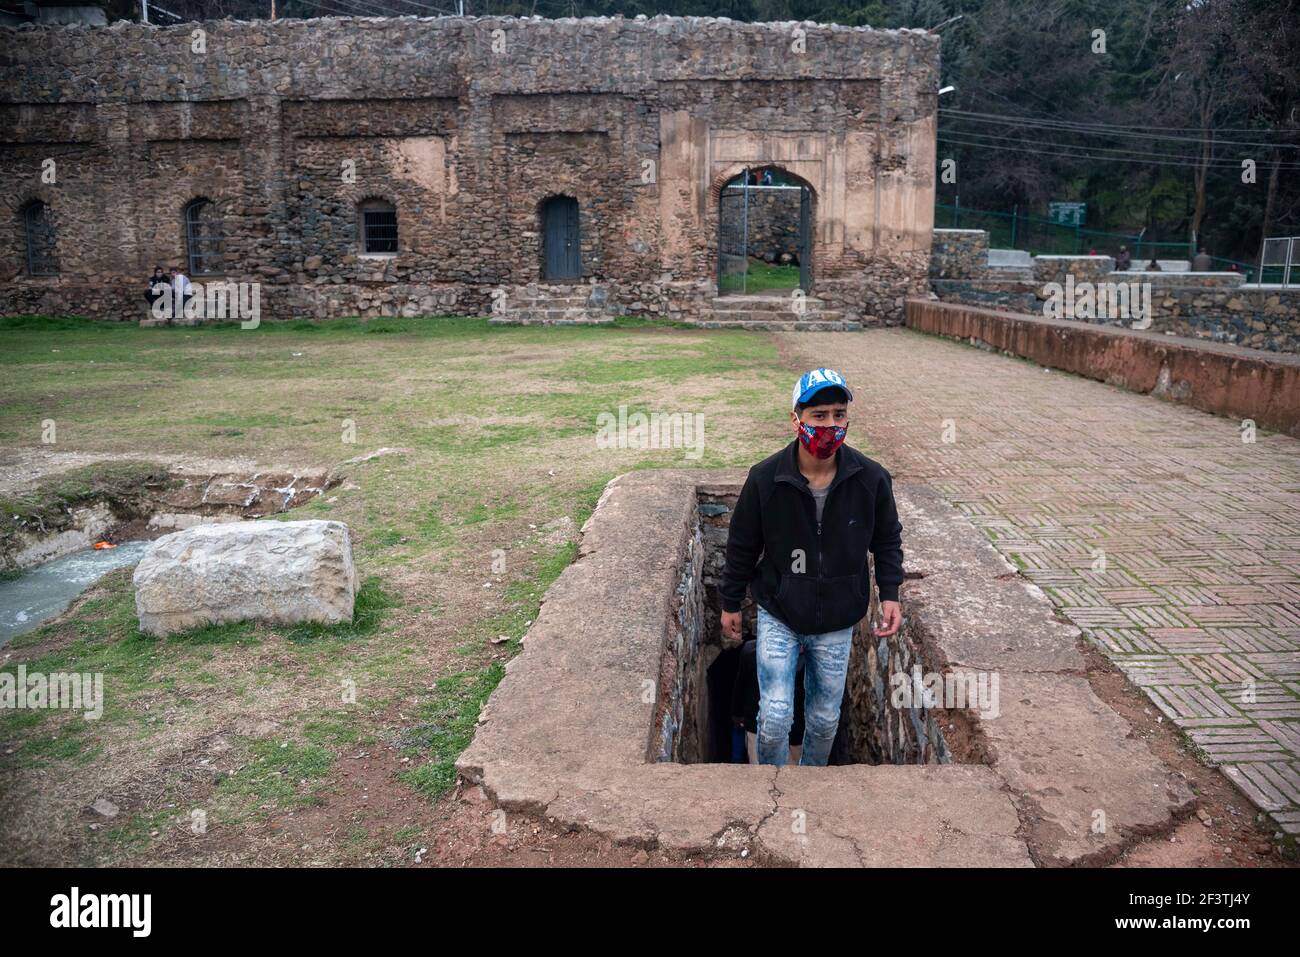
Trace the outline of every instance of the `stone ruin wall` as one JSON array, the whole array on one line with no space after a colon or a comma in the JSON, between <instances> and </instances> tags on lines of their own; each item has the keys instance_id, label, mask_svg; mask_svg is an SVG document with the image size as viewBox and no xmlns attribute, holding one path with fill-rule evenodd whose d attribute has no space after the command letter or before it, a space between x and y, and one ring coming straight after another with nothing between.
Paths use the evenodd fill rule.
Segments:
<instances>
[{"instance_id":1,"label":"stone ruin wall","mask_svg":"<svg viewBox=\"0 0 1300 957\"><path fill-rule=\"evenodd\" d=\"M226 280L262 283L263 318L487 313L494 288L511 292L541 279L540 203L562 193L580 201L582 281L604 286L615 303L651 315L694 318L716 290L718 189L747 165L774 164L807 181L814 191L814 294L866 322L901 322L903 296L924 292L932 225L938 38L919 31L658 17L651 19L345 18L189 24L171 27L119 23L107 28L28 26L0 30L0 169L12 186L0 200L0 312L64 313L130 321L144 316L143 285L153 266L184 263L183 208L198 196L215 201L223 221ZM27 277L20 209L33 199L45 202L57 233L58 277ZM369 257L358 253L358 203L373 197L396 205L401 235L398 255ZM55 160L55 182L42 181L43 161ZM192 51L195 28L204 31L205 53ZM355 181L344 181L344 161L355 163Z\"/></svg>"},{"instance_id":2,"label":"stone ruin wall","mask_svg":"<svg viewBox=\"0 0 1300 957\"><path fill-rule=\"evenodd\" d=\"M799 227L800 197L797 191L754 191L750 196L747 217L749 255L770 263L781 263L783 255L790 257L789 262L797 264L799 253Z\"/></svg>"}]
</instances>

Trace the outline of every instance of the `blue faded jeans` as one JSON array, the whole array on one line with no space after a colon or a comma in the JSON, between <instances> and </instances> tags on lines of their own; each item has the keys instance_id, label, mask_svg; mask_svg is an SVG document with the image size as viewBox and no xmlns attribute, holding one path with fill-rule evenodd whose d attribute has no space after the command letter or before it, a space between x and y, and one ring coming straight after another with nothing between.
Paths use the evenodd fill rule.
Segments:
<instances>
[{"instance_id":1,"label":"blue faded jeans","mask_svg":"<svg viewBox=\"0 0 1300 957\"><path fill-rule=\"evenodd\" d=\"M759 764L783 765L787 763L790 730L792 726L795 677L801 647L805 655L804 688L805 722L799 765L825 766L838 726L852 640L853 628L813 635L796 633L760 606L757 611L757 661L760 698L758 721L757 754Z\"/></svg>"}]
</instances>

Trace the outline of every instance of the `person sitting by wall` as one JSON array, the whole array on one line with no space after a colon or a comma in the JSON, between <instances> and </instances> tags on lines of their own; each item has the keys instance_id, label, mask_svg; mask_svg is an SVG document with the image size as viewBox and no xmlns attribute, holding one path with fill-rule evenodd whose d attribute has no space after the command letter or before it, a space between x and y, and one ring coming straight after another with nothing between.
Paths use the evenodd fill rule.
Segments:
<instances>
[{"instance_id":1,"label":"person sitting by wall","mask_svg":"<svg viewBox=\"0 0 1300 957\"><path fill-rule=\"evenodd\" d=\"M179 267L174 267L171 271L172 301L172 309L169 322L184 317L186 303L193 298L192 285L190 281Z\"/></svg>"},{"instance_id":2,"label":"person sitting by wall","mask_svg":"<svg viewBox=\"0 0 1300 957\"><path fill-rule=\"evenodd\" d=\"M164 293L164 289L170 282L169 276L161 265L156 265L152 274L147 283L147 287L144 293L144 297L151 309L153 305Z\"/></svg>"},{"instance_id":3,"label":"person sitting by wall","mask_svg":"<svg viewBox=\"0 0 1300 957\"><path fill-rule=\"evenodd\" d=\"M732 696L731 711L734 727L738 730L744 728L748 764L758 764L757 749L757 723L760 701L757 661L757 641L749 638L742 646ZM794 719L789 736L789 764L797 766L801 754L804 725L804 660L801 652L796 669L794 704Z\"/></svg>"},{"instance_id":4,"label":"person sitting by wall","mask_svg":"<svg viewBox=\"0 0 1300 957\"><path fill-rule=\"evenodd\" d=\"M1202 247L1192 261L1191 266L1193 272L1204 272L1213 271L1213 259L1207 254L1206 249Z\"/></svg>"},{"instance_id":5,"label":"person sitting by wall","mask_svg":"<svg viewBox=\"0 0 1300 957\"><path fill-rule=\"evenodd\" d=\"M1145 268L1148 272L1162 271L1162 267L1161 267L1153 254L1152 258Z\"/></svg>"},{"instance_id":6,"label":"person sitting by wall","mask_svg":"<svg viewBox=\"0 0 1300 957\"><path fill-rule=\"evenodd\" d=\"M1115 259L1115 271L1128 271L1131 265L1131 256L1126 247L1122 244Z\"/></svg>"}]
</instances>

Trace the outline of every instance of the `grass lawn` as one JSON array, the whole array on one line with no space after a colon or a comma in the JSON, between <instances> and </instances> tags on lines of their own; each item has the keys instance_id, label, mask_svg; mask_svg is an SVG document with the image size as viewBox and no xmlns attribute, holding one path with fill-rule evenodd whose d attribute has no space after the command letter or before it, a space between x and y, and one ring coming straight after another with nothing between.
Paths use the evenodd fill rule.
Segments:
<instances>
[{"instance_id":1,"label":"grass lawn","mask_svg":"<svg viewBox=\"0 0 1300 957\"><path fill-rule=\"evenodd\" d=\"M53 420L59 452L100 453L133 462L161 452L293 467L327 466L385 447L407 450L348 467L345 483L285 517L338 519L350 525L362 588L355 621L339 628L273 628L242 623L153 641L137 631L129 568L108 575L60 619L0 649L0 668L104 673L106 704L101 721L49 709L0 711L0 861L11 864L198 863L402 863L448 809L454 760L471 738L479 710L537 611L542 593L576 554L576 533L609 478L635 468L748 466L785 442L791 376L769 335L669 328L630 320L612 327L492 327L480 319L402 319L160 329L56 319L0 318L0 449L41 449L42 430ZM698 459L683 449L597 449L596 416L631 411L704 414L705 447ZM112 819L97 819L85 807L105 795L121 808Z\"/></svg>"},{"instance_id":2,"label":"grass lawn","mask_svg":"<svg viewBox=\"0 0 1300 957\"><path fill-rule=\"evenodd\" d=\"M739 293L742 289L742 280L745 293L753 294L775 290L793 290L800 287L800 268L796 265L771 265L756 259L750 259L747 274L740 272L725 273L721 278L721 292Z\"/></svg>"}]
</instances>

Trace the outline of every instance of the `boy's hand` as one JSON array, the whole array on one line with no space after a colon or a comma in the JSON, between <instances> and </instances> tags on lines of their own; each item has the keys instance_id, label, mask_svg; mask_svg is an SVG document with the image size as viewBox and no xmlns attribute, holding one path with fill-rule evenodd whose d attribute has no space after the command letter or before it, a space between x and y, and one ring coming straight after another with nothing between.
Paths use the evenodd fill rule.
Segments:
<instances>
[{"instance_id":1,"label":"boy's hand","mask_svg":"<svg viewBox=\"0 0 1300 957\"><path fill-rule=\"evenodd\" d=\"M731 612L723 611L721 614L721 625L723 637L728 640L739 641L742 639L742 617L740 612Z\"/></svg>"},{"instance_id":2,"label":"boy's hand","mask_svg":"<svg viewBox=\"0 0 1300 957\"><path fill-rule=\"evenodd\" d=\"M896 634L901 624L901 607L898 601L883 601L881 605L882 613L882 625L874 630L875 637L884 637Z\"/></svg>"}]
</instances>

